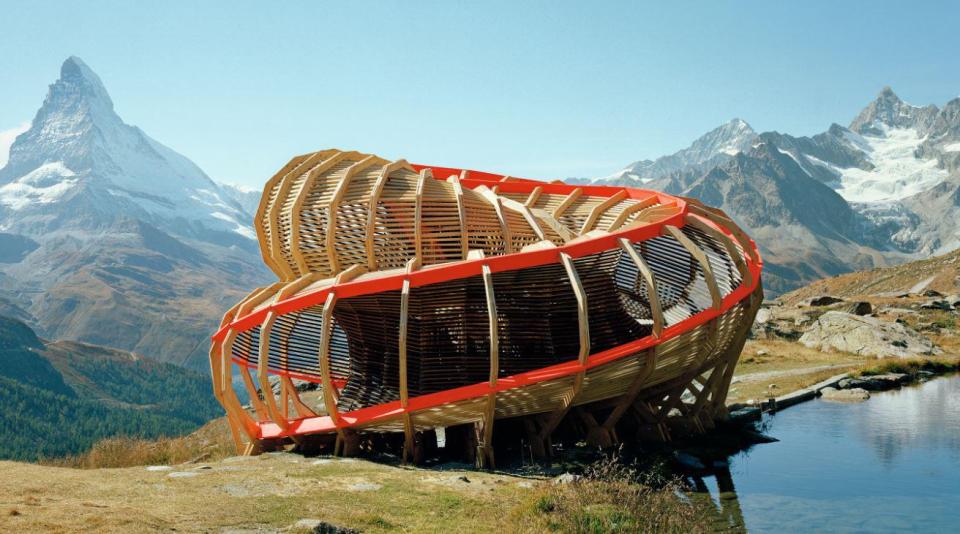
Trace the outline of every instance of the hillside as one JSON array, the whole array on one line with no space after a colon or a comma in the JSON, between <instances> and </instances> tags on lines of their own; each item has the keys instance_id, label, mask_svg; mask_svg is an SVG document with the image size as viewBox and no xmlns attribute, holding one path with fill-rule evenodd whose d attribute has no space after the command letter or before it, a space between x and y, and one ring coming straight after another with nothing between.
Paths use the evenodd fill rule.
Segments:
<instances>
[{"instance_id":1,"label":"hillside","mask_svg":"<svg viewBox=\"0 0 960 534\"><path fill-rule=\"evenodd\" d=\"M146 359L124 351L73 342L43 342L26 324L0 316L0 458L32 460L81 453L101 439L117 435L155 437L188 433L221 412L210 392L208 379L201 374L172 365Z\"/></svg>"},{"instance_id":2,"label":"hillside","mask_svg":"<svg viewBox=\"0 0 960 534\"><path fill-rule=\"evenodd\" d=\"M786 303L791 304L822 295L831 295L848 298L859 297L895 297L912 293L916 294L928 291L936 291L944 295L960 294L960 250L947 254L891 267L874 269L850 273L821 280L786 294L779 299Z\"/></svg>"}]
</instances>

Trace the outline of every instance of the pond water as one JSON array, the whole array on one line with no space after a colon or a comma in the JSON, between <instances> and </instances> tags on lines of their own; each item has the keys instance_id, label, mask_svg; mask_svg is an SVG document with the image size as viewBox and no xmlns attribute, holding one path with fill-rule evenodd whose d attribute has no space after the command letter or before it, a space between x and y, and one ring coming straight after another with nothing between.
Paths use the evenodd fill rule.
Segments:
<instances>
[{"instance_id":1,"label":"pond water","mask_svg":"<svg viewBox=\"0 0 960 534\"><path fill-rule=\"evenodd\" d=\"M709 477L694 480L705 498L708 494L716 509L717 530L760 532L920 532L960 532L960 376L950 376L898 390L873 394L870 400L858 403L839 403L817 399L765 417L766 433L781 441L759 445L730 458L730 466Z\"/></svg>"}]
</instances>

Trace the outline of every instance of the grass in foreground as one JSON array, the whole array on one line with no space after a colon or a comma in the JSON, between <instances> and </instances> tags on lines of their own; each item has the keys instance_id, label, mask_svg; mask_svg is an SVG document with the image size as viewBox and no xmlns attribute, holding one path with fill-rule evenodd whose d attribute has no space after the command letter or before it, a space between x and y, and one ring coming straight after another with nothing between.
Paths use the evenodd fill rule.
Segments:
<instances>
[{"instance_id":1,"label":"grass in foreground","mask_svg":"<svg viewBox=\"0 0 960 534\"><path fill-rule=\"evenodd\" d=\"M530 532L614 533L653 532L706 532L705 512L699 506L685 496L679 483L650 473L641 473L611 457L588 467L581 478L565 484L542 483L511 516L511 521L519 531Z\"/></svg>"}]
</instances>

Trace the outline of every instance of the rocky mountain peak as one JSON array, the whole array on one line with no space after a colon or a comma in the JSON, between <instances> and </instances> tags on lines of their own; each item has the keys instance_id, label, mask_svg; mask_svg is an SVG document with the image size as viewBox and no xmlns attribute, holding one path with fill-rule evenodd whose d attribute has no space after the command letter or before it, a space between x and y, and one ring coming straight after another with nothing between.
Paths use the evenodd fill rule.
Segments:
<instances>
[{"instance_id":1,"label":"rocky mountain peak","mask_svg":"<svg viewBox=\"0 0 960 534\"><path fill-rule=\"evenodd\" d=\"M922 107L914 106L905 102L897 96L891 88L888 86L883 88L874 101L861 111L859 115L851 122L849 129L860 134L875 135L883 135L884 128L902 128L915 129L922 133L927 131L939 111L936 106L930 105Z\"/></svg>"},{"instance_id":2,"label":"rocky mountain peak","mask_svg":"<svg viewBox=\"0 0 960 534\"><path fill-rule=\"evenodd\" d=\"M73 89L89 103L96 104L113 110L113 103L99 76L94 72L79 58L71 55L61 66L60 79L51 86L51 96L56 92L70 93Z\"/></svg>"}]
</instances>

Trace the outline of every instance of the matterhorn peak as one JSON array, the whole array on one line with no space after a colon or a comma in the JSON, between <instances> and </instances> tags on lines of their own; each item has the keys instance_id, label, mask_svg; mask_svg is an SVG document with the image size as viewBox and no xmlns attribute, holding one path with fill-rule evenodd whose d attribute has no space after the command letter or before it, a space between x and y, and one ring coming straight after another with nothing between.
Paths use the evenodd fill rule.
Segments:
<instances>
[{"instance_id":1,"label":"matterhorn peak","mask_svg":"<svg viewBox=\"0 0 960 534\"><path fill-rule=\"evenodd\" d=\"M112 109L113 103L103 84L98 75L94 72L79 58L75 56L71 56L66 59L61 67L60 78L57 83L52 86L51 89L55 87L59 88L65 86L74 87L80 90L89 98L98 100L106 104Z\"/></svg>"}]
</instances>

